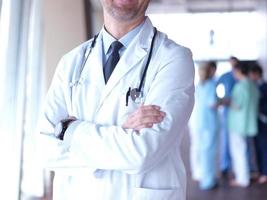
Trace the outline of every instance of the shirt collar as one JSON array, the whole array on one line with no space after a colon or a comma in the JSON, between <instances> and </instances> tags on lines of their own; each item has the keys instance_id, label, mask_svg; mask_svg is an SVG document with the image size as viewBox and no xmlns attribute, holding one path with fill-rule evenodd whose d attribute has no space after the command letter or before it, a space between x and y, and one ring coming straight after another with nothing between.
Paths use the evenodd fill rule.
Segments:
<instances>
[{"instance_id":1,"label":"shirt collar","mask_svg":"<svg viewBox=\"0 0 267 200\"><path fill-rule=\"evenodd\" d=\"M111 44L115 41L117 40L110 34L106 31L105 27L103 27L103 36L102 34L103 47L105 55L106 55L108 51Z\"/></svg>"},{"instance_id":2,"label":"shirt collar","mask_svg":"<svg viewBox=\"0 0 267 200\"><path fill-rule=\"evenodd\" d=\"M145 21L144 19L144 22L143 22L132 30L125 35L123 37L118 40L123 44L124 48L128 48L131 42L137 34L138 34L142 27ZM109 33L107 31L104 26L103 28L103 33L102 38L104 51L105 55L108 53L110 46L116 39Z\"/></svg>"}]
</instances>

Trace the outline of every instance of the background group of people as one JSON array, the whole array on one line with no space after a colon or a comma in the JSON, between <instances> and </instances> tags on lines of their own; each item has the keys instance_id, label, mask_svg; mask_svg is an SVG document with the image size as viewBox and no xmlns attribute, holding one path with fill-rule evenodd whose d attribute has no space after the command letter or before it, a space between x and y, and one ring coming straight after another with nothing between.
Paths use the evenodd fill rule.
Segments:
<instances>
[{"instance_id":1,"label":"background group of people","mask_svg":"<svg viewBox=\"0 0 267 200\"><path fill-rule=\"evenodd\" d=\"M200 189L205 190L213 189L218 186L216 158L218 146L220 155L219 166L222 175L229 175L229 171L233 176L229 182L231 186L246 187L250 185L252 177L256 179L258 183L267 183L267 83L264 82L262 77L263 73L262 69L256 62L249 65L239 61L236 57L231 57L229 61L232 67L231 71L224 74L216 80L215 76L216 68L216 63L212 61L205 63L199 67L199 76L200 80L196 87L195 99L194 122L194 128L191 132L191 170L193 179L199 181ZM217 92L219 87L223 88L223 96Z\"/></svg>"}]
</instances>

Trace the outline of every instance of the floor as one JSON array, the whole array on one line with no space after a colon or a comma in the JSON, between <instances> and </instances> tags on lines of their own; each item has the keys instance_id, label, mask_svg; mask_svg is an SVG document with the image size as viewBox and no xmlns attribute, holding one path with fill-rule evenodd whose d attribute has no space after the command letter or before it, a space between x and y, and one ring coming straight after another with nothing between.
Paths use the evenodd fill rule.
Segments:
<instances>
[{"instance_id":1,"label":"floor","mask_svg":"<svg viewBox=\"0 0 267 200\"><path fill-rule=\"evenodd\" d=\"M267 200L267 184L260 185L255 183L254 183L249 187L245 189L241 188L234 188L229 186L228 183L228 179L226 178L220 178L219 181L219 186L215 190L209 191L203 191L199 190L197 182L192 181L190 174L189 167L189 137L190 136L186 135L182 146L182 153L187 171L188 180L186 181L188 182L187 189L187 200Z\"/></svg>"}]
</instances>

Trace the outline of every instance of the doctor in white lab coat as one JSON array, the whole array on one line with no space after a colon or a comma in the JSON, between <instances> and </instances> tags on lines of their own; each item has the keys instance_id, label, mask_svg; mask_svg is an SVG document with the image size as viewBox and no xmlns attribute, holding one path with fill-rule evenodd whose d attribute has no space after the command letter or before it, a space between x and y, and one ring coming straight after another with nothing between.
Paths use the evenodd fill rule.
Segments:
<instances>
[{"instance_id":1,"label":"doctor in white lab coat","mask_svg":"<svg viewBox=\"0 0 267 200\"><path fill-rule=\"evenodd\" d=\"M102 0L104 15L104 27L96 38L95 45L89 54L92 39L76 48L62 58L58 65L50 88L48 92L40 125L43 141L48 141L45 150L49 160L46 166L55 172L53 198L55 200L179 200L185 200L186 190L186 175L179 148L182 140L182 134L190 117L194 102L194 67L190 50L177 44L169 39L165 34L158 32L155 37L154 45L151 45L154 34L152 22L144 15L150 0ZM107 37L112 40L119 40L124 46L120 52L120 59L106 84L103 75L103 68L108 56ZM151 48L153 49L150 61L140 97L135 100L130 97L126 107L126 95L129 88L138 88ZM60 138L56 133L59 124L63 125ZM81 62L86 61L81 73ZM128 37L128 42L123 40Z\"/></svg>"}]
</instances>

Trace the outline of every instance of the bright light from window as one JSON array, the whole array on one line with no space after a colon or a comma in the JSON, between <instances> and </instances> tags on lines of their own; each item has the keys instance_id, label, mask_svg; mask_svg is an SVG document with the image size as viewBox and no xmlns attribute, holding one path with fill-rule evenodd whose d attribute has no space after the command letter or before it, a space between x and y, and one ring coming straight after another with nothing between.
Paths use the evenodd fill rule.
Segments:
<instances>
[{"instance_id":1,"label":"bright light from window","mask_svg":"<svg viewBox=\"0 0 267 200\"><path fill-rule=\"evenodd\" d=\"M256 12L235 12L231 13L208 13L186 14L150 14L149 16L156 27L169 35L168 36L178 43L191 49L195 60L210 60L208 59L223 60L228 59L232 54L242 60L255 60L259 58L260 44L260 34L262 33L259 16Z\"/></svg>"},{"instance_id":2,"label":"bright light from window","mask_svg":"<svg viewBox=\"0 0 267 200\"><path fill-rule=\"evenodd\" d=\"M223 84L219 84L216 88L216 92L217 96L221 99L225 97L225 88Z\"/></svg>"}]
</instances>

